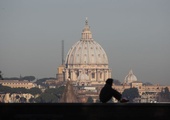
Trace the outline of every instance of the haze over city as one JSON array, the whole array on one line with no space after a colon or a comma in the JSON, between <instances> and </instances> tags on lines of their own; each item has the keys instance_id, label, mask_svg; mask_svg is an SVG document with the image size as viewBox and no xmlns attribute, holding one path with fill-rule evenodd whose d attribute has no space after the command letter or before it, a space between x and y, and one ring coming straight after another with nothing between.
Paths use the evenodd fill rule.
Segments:
<instances>
[{"instance_id":1,"label":"haze over city","mask_svg":"<svg viewBox=\"0 0 170 120\"><path fill-rule=\"evenodd\" d=\"M64 57L66 57L68 51L81 37L81 33L84 26L86 17L88 17L88 20L94 40L102 46L106 53L109 61L109 66L112 70L112 77L121 81L121 83L132 68L134 74L140 82L149 82L155 84L170 85L170 21L170 0L88 0L84 1L76 0L18 0L1 0L0 3L0 69L3 73L3 77L14 77L34 75L36 78L51 77L56 77L57 68L62 62L62 48L61 41L64 40Z\"/></svg>"}]
</instances>

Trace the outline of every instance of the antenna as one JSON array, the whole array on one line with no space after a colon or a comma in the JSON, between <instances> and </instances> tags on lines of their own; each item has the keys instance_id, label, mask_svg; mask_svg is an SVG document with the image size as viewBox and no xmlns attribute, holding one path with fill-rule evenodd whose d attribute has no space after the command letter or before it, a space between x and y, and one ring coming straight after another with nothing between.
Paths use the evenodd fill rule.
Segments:
<instances>
[{"instance_id":1,"label":"antenna","mask_svg":"<svg viewBox=\"0 0 170 120\"><path fill-rule=\"evenodd\" d=\"M64 63L64 40L62 40L62 66Z\"/></svg>"}]
</instances>

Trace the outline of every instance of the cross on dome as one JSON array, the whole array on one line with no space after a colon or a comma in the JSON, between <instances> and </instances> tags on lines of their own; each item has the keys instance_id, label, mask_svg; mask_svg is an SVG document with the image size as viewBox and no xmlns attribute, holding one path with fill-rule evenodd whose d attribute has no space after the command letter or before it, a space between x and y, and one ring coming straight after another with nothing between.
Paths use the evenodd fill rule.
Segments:
<instances>
[{"instance_id":1,"label":"cross on dome","mask_svg":"<svg viewBox=\"0 0 170 120\"><path fill-rule=\"evenodd\" d=\"M85 25L88 25L88 18L86 17Z\"/></svg>"}]
</instances>

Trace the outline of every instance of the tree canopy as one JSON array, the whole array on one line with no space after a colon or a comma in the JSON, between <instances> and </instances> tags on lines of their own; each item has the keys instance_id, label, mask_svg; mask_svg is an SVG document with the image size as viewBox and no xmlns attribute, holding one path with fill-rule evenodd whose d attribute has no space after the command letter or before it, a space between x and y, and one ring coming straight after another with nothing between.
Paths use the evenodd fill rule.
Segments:
<instances>
[{"instance_id":1,"label":"tree canopy","mask_svg":"<svg viewBox=\"0 0 170 120\"><path fill-rule=\"evenodd\" d=\"M125 89L122 94L122 97L126 97L130 102L133 102L133 99L139 97L139 93L137 88L128 88L130 89Z\"/></svg>"}]
</instances>

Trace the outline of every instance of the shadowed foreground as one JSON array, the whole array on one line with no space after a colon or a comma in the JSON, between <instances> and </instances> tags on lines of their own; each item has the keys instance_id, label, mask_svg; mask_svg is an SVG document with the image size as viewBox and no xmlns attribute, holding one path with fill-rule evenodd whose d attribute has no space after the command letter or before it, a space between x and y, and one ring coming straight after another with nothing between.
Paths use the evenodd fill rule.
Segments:
<instances>
[{"instance_id":1,"label":"shadowed foreground","mask_svg":"<svg viewBox=\"0 0 170 120\"><path fill-rule=\"evenodd\" d=\"M10 119L13 120L64 120L68 119L77 120L105 120L110 118L115 120L126 119L134 120L141 119L163 120L169 120L170 110L170 104L156 103L107 103L105 104L99 103L88 104L74 103L32 103L34 104L27 103L1 103L0 106L0 110L1 116L0 120Z\"/></svg>"}]
</instances>

